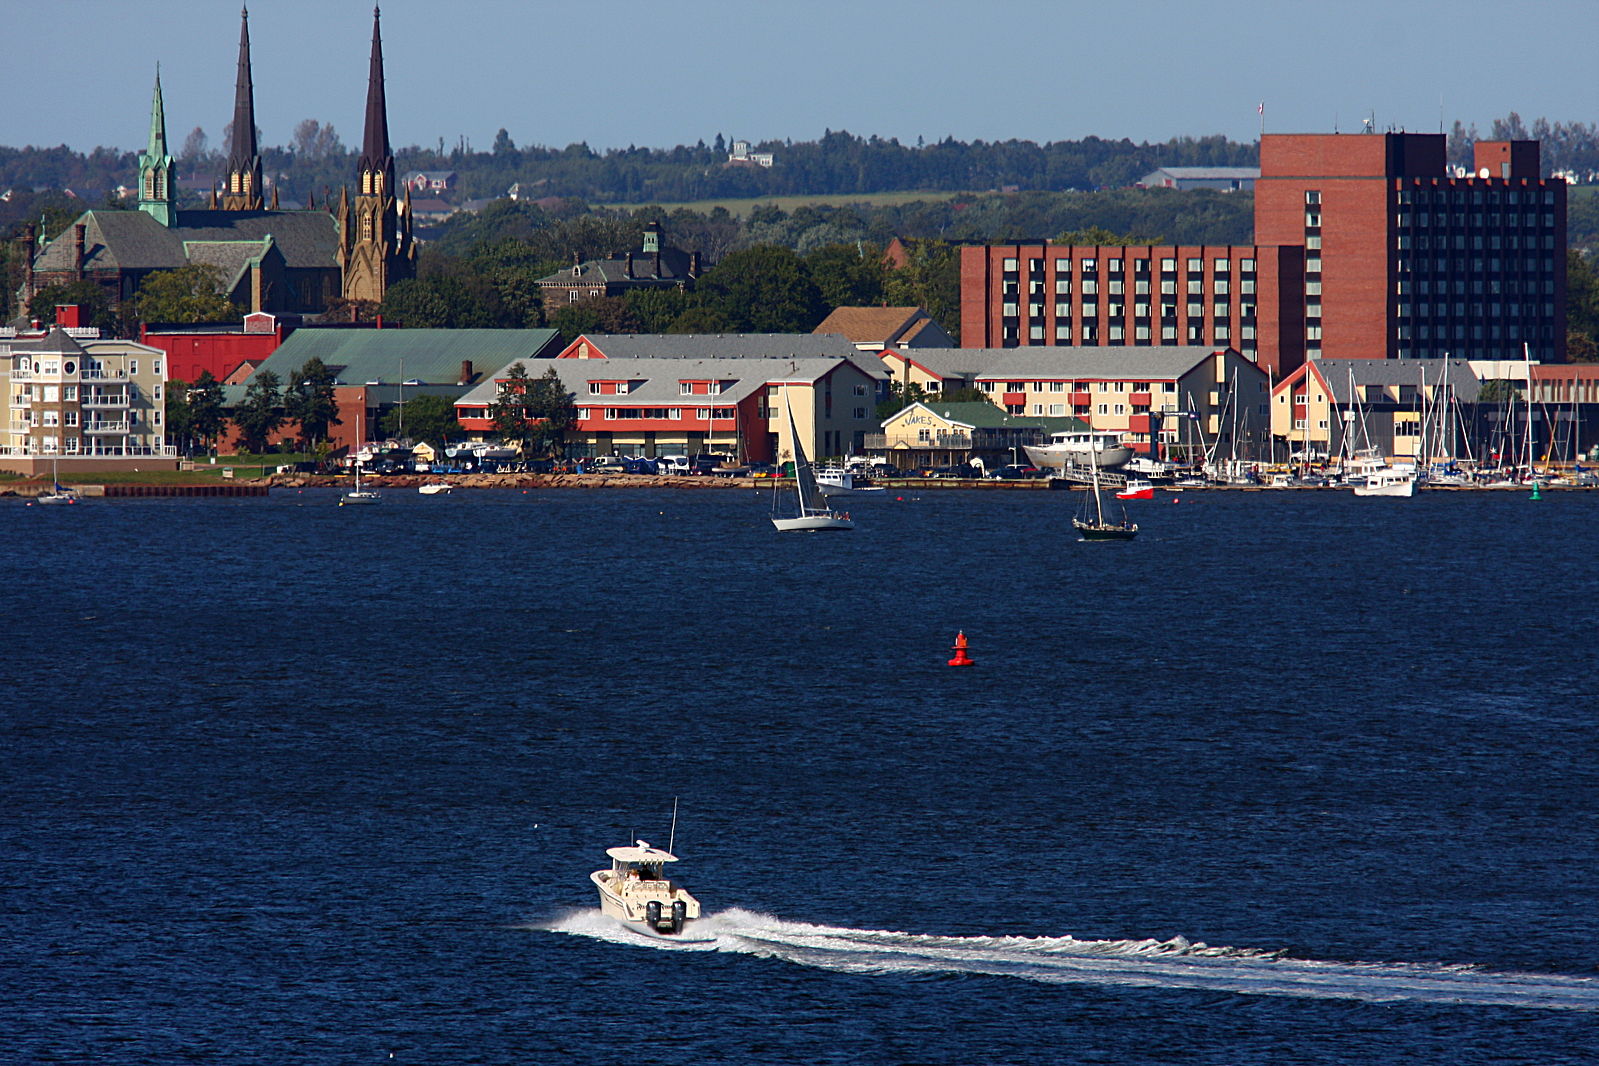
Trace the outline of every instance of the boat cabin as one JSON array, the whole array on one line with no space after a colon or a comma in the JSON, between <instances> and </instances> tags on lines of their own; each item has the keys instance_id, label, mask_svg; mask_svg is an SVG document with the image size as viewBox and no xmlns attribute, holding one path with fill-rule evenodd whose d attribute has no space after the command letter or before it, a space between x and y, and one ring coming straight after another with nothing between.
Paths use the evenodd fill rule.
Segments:
<instances>
[{"instance_id":1,"label":"boat cabin","mask_svg":"<svg viewBox=\"0 0 1599 1066\"><path fill-rule=\"evenodd\" d=\"M607 854L612 860L612 875L617 883L632 881L644 882L651 881L670 881L664 871L666 863L679 861L675 856L663 850L645 846L608 848Z\"/></svg>"}]
</instances>

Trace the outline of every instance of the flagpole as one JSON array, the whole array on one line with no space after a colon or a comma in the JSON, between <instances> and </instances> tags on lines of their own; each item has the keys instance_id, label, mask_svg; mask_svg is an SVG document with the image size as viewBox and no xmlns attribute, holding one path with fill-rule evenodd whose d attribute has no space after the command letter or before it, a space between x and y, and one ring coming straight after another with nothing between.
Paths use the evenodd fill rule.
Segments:
<instances>
[{"instance_id":1,"label":"flagpole","mask_svg":"<svg viewBox=\"0 0 1599 1066\"><path fill-rule=\"evenodd\" d=\"M1263 139L1265 132L1264 103L1263 101L1258 104L1258 111L1260 119L1260 130L1261 136Z\"/></svg>"}]
</instances>

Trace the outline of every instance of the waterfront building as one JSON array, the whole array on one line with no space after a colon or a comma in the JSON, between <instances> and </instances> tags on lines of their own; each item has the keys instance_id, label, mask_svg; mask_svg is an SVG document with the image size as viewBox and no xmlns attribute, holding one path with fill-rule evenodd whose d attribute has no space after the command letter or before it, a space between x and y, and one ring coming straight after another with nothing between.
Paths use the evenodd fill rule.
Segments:
<instances>
[{"instance_id":1,"label":"waterfront building","mask_svg":"<svg viewBox=\"0 0 1599 1066\"><path fill-rule=\"evenodd\" d=\"M128 459L150 461L175 458L164 431L166 369L163 351L128 340L99 338L96 330L57 325L41 336L0 338L0 374L7 383L9 413L5 434L0 436L0 468L29 475L49 469L52 463L67 460L70 469L113 469Z\"/></svg>"},{"instance_id":2,"label":"waterfront building","mask_svg":"<svg viewBox=\"0 0 1599 1066\"><path fill-rule=\"evenodd\" d=\"M886 459L900 471L912 471L978 460L990 471L1006 464L1026 464L1025 446L1046 444L1053 433L1088 431L1088 423L1073 416L1056 417L1010 414L986 401L947 403L932 400L913 403L881 423L881 433L867 435L866 453Z\"/></svg>"},{"instance_id":3,"label":"waterfront building","mask_svg":"<svg viewBox=\"0 0 1599 1066\"><path fill-rule=\"evenodd\" d=\"M1308 358L1501 358L1523 353L1545 363L1565 360L1565 181L1541 178L1539 144L1532 141L1478 141L1471 176L1458 178L1446 165L1446 137L1435 134L1264 135L1255 199L1253 244L1234 247L1065 247L1042 241L962 248L962 341L981 346L1231 344L1273 374L1287 374Z\"/></svg>"},{"instance_id":4,"label":"waterfront building","mask_svg":"<svg viewBox=\"0 0 1599 1066\"><path fill-rule=\"evenodd\" d=\"M1165 459L1180 448L1188 456L1197 447L1219 446L1223 453L1256 454L1266 442L1269 422L1269 385L1267 373L1235 349L1190 346L1158 348L1114 347L1039 347L1007 350L976 378L977 386L1007 413L1037 417L1077 417L1099 433L1115 433L1138 453Z\"/></svg>"},{"instance_id":5,"label":"waterfront building","mask_svg":"<svg viewBox=\"0 0 1599 1066\"><path fill-rule=\"evenodd\" d=\"M254 312L244 316L241 323L141 324L139 339L141 343L158 348L167 353L168 380L193 383L207 370L218 382L224 382L245 364L258 365L270 356L302 320L299 316Z\"/></svg>"}]
</instances>

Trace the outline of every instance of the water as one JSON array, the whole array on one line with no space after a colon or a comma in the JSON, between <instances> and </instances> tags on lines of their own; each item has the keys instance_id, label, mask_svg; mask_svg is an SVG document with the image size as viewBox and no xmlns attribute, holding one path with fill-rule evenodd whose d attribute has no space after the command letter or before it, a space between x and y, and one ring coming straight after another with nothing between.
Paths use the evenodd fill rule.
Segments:
<instances>
[{"instance_id":1,"label":"water","mask_svg":"<svg viewBox=\"0 0 1599 1066\"><path fill-rule=\"evenodd\" d=\"M4 562L7 709L0 726L0 1025L7 1061L452 1062L566 1061L623 1055L696 1062L1117 1063L1586 1063L1599 1054L1599 754L1589 534L1599 513L1595 494L1439 494L1392 502L1321 493L1189 493L1136 506L1144 532L1133 544L1079 544L1066 535L1070 496L932 491L853 505L860 529L836 536L774 534L760 497L741 491L390 493L380 509L337 509L331 492L278 493L268 500L92 501L74 509L0 505L10 537ZM609 847L641 836L663 846L678 795L680 873L706 904L708 946L647 943L597 920L588 875ZM944 667L956 629L969 635L976 668Z\"/></svg>"}]
</instances>

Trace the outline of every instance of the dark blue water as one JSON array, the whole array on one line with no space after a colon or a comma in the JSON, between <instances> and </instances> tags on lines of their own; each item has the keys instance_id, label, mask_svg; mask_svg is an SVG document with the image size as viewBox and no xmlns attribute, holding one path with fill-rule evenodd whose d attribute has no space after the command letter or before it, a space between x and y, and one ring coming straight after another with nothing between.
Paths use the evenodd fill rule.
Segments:
<instances>
[{"instance_id":1,"label":"dark blue water","mask_svg":"<svg viewBox=\"0 0 1599 1066\"><path fill-rule=\"evenodd\" d=\"M1072 500L1063 494L939 492L857 505L852 535L777 535L755 494L738 491L391 493L380 509L338 509L330 493L276 494L270 500L92 501L75 508L2 507L6 704L0 730L0 1054L4 1062L493 1063L614 1059L741 1063L1584 1063L1599 1055L1599 703L1591 542L1599 494L1434 494L1407 502L1310 493L1191 493L1137 506L1144 533L1134 544L1079 544L1064 532ZM679 873L707 905L713 950L659 949L595 921L589 874L608 847L642 836L664 846L677 795ZM944 667L957 629L971 637L975 669Z\"/></svg>"}]
</instances>

